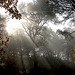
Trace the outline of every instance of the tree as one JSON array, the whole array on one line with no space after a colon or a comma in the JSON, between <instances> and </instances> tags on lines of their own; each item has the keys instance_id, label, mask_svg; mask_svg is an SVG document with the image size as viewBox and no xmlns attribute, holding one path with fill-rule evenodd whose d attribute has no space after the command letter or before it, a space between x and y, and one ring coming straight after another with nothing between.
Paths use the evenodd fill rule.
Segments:
<instances>
[{"instance_id":1,"label":"tree","mask_svg":"<svg viewBox=\"0 0 75 75\"><path fill-rule=\"evenodd\" d=\"M38 48L39 49L43 45L44 46L43 44L46 43L44 42L45 40L43 36L41 33L42 33L42 30L44 26L47 23L47 19L48 19L46 15L44 16L44 14L42 13L35 12L30 9L30 10L28 9L30 6L29 4L27 5L27 9L25 8L25 11L23 10L23 12L21 11L21 12L24 13L22 14L25 21L25 22L23 20L22 24L25 31L25 32L29 37L33 43L35 44L35 48L33 49L33 54L34 54L33 58L34 59L33 62L34 62L34 70L37 71L37 60L36 57L37 57L36 50ZM42 43L39 45L39 43L37 43L37 38L39 38L41 41L40 42ZM23 7L22 7L23 8ZM21 8L20 8L21 9ZM26 10L27 10L27 11Z\"/></svg>"},{"instance_id":2,"label":"tree","mask_svg":"<svg viewBox=\"0 0 75 75\"><path fill-rule=\"evenodd\" d=\"M16 17L14 18L19 19L21 19L21 15L17 9L17 4L18 0L0 0L0 7L2 7L6 9L6 10L10 12L8 13L12 15L12 18Z\"/></svg>"},{"instance_id":3,"label":"tree","mask_svg":"<svg viewBox=\"0 0 75 75\"><path fill-rule=\"evenodd\" d=\"M74 3L75 5L75 1L73 0L37 0L33 3L35 4L29 4L30 7L28 8L31 9L33 11L40 13L42 13L47 16L50 20L52 20L56 22L60 22L59 23L63 21L65 21L74 16L73 15L73 14L75 10ZM61 21L57 20L57 16L56 18L57 15L55 14L59 14L63 16L63 20Z\"/></svg>"},{"instance_id":4,"label":"tree","mask_svg":"<svg viewBox=\"0 0 75 75\"><path fill-rule=\"evenodd\" d=\"M24 17L27 19L24 19L28 22L24 23L26 24L22 23L23 25L23 27L25 31L34 43L37 47L36 40L37 36L38 36L42 35L40 34L42 29L45 24L46 22L47 24L47 17L43 15L45 14L43 14L33 12L29 12L28 15L30 17L26 18L28 17Z\"/></svg>"},{"instance_id":5,"label":"tree","mask_svg":"<svg viewBox=\"0 0 75 75\"><path fill-rule=\"evenodd\" d=\"M75 4L75 1L73 0L56 0L58 1L54 0L36 0L36 2L35 0L33 4L29 3L29 9L34 10L36 12L42 13L47 16L48 16L49 19L54 19L56 17L56 13L64 15L63 14L67 15L65 16L63 16L64 20L65 20L69 19L74 12L75 10L75 6L74 8ZM4 8L11 13L9 14L12 14L12 18L16 17L17 20L18 18L21 19L21 15L17 9L17 6L18 0L1 0L0 2L0 6Z\"/></svg>"},{"instance_id":6,"label":"tree","mask_svg":"<svg viewBox=\"0 0 75 75\"><path fill-rule=\"evenodd\" d=\"M43 25L47 24L48 21L52 20L54 22L58 20L56 20L57 18L57 14L59 14L63 16L64 20L63 19L60 23L63 21L65 21L69 19L69 18L73 18L74 10L75 9L71 7L73 7L71 3L69 2L71 1L66 0L62 1L64 0L38 0L33 3L30 3L26 6L22 4L20 6L22 7L19 9L23 10L21 12L23 21L22 24L26 34L27 34L35 45L36 50L37 49L40 49L45 47L45 50L47 45L46 43L46 47L45 44L45 42L48 43L51 48L49 48L50 50L53 46L54 48L52 49L58 50L60 50L58 49L62 50L65 48L61 49L62 47L65 43L64 40L60 40L63 41L64 42L57 42L61 39L58 38L58 41L56 41L57 39L54 39L54 37L52 39L47 37L44 33L46 33L45 30L46 32L46 27ZM59 30L60 34L64 35L65 38L68 39L67 36L71 38L73 37L70 35L70 33L64 31L60 31ZM34 54L34 64L35 66L37 62L36 57L36 51L35 49L33 50ZM46 59L54 66L50 60L49 59L50 56ZM39 47L43 45L44 47ZM47 51L47 52L48 53L50 51ZM60 46L60 47L58 46L59 44ZM38 43L37 41L38 39ZM46 48L48 49L48 47ZM59 20L58 21L59 23ZM55 37L56 38L56 35ZM59 55L59 52L58 53Z\"/></svg>"},{"instance_id":7,"label":"tree","mask_svg":"<svg viewBox=\"0 0 75 75\"><path fill-rule=\"evenodd\" d=\"M3 59L3 56L5 56L6 51L8 47L8 42L9 40L7 31L5 30L6 24L5 16L4 18L1 14L0 17L0 55L2 60L0 60L1 61L3 61L2 57Z\"/></svg>"},{"instance_id":8,"label":"tree","mask_svg":"<svg viewBox=\"0 0 75 75\"><path fill-rule=\"evenodd\" d=\"M58 29L57 31L59 34L60 36L60 34L64 36L67 41L69 41L73 39L74 37L70 34L74 33L72 31L71 33L65 30L63 31Z\"/></svg>"},{"instance_id":9,"label":"tree","mask_svg":"<svg viewBox=\"0 0 75 75\"><path fill-rule=\"evenodd\" d=\"M28 5L27 8L27 9L25 12L24 10L22 11L21 12L23 16L23 20L22 24L26 34L27 34L32 41L35 45L33 51L34 57L33 55L34 69L35 73L36 72L38 68L38 61L39 63L38 59L35 59L38 57L38 53L37 55L38 52L40 56L41 56L40 52L42 51L44 55L42 56L46 58L45 60L49 63L53 65L54 66L50 60L49 57L52 59L53 59L52 53L54 52L51 51L51 47L50 49L51 46L49 48L49 44L50 45L54 44L54 41L53 42L53 43L52 43L50 37L51 39L51 37L50 33L52 32L48 32L48 30L47 26L44 25L47 24L48 20L49 20L48 15L47 17L44 13L34 12L33 10L29 9L28 8L32 6ZM50 44L48 43L50 42L53 44ZM40 51L37 52L38 49ZM20 9L22 10L21 7ZM56 49L55 46L54 48ZM26 7L25 8L26 10Z\"/></svg>"}]
</instances>

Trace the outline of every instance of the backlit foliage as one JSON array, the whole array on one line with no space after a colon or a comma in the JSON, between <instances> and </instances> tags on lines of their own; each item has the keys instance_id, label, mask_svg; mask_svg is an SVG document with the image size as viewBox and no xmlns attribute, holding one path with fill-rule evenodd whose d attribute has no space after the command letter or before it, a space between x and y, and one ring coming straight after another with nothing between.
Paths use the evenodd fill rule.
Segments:
<instances>
[{"instance_id":1,"label":"backlit foliage","mask_svg":"<svg viewBox=\"0 0 75 75\"><path fill-rule=\"evenodd\" d=\"M5 29L5 18L4 17L0 15L0 55L4 54L5 53L5 49L8 47L7 44L9 40L8 36L7 38L7 33Z\"/></svg>"},{"instance_id":2,"label":"backlit foliage","mask_svg":"<svg viewBox=\"0 0 75 75\"><path fill-rule=\"evenodd\" d=\"M21 19L21 15L17 9L17 6L16 8L18 0L0 0L0 7L2 7L6 9L8 12L9 10L9 14L12 15L12 18L16 17L14 18L18 19Z\"/></svg>"}]
</instances>

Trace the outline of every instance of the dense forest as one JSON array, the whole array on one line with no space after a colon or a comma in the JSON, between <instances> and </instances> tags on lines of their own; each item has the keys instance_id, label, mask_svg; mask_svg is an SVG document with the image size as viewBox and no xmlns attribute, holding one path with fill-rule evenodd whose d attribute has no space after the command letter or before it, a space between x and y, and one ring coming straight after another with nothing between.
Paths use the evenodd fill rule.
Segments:
<instances>
[{"instance_id":1,"label":"dense forest","mask_svg":"<svg viewBox=\"0 0 75 75\"><path fill-rule=\"evenodd\" d=\"M11 75L50 75L71 75L75 73L75 0L28 0L32 2L28 2L25 0L24 1L18 0L0 0L0 75L6 75L4 74ZM8 24L11 19L11 21L9 29L8 28ZM21 25L21 27L19 27L19 22ZM52 28L53 25L56 28ZM11 33L8 32L10 31ZM11 29L12 27L12 31Z\"/></svg>"}]
</instances>

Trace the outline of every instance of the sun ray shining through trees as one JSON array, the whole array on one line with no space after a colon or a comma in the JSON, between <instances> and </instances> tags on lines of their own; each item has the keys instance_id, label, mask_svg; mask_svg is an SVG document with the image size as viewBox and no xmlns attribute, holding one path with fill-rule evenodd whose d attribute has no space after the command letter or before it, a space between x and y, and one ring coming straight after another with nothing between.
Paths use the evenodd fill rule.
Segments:
<instances>
[{"instance_id":1,"label":"sun ray shining through trees","mask_svg":"<svg viewBox=\"0 0 75 75\"><path fill-rule=\"evenodd\" d=\"M45 75L71 75L75 73L75 0L0 0L0 74L3 75L7 74L8 75L40 75L38 74Z\"/></svg>"}]
</instances>

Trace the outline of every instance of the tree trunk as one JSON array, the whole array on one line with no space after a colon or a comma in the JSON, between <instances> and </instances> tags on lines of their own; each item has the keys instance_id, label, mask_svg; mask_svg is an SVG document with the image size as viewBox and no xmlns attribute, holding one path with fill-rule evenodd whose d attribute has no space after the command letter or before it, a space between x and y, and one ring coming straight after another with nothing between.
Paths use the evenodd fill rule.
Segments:
<instances>
[{"instance_id":1,"label":"tree trunk","mask_svg":"<svg viewBox=\"0 0 75 75\"><path fill-rule=\"evenodd\" d=\"M24 66L23 58L22 51L20 51L21 60L23 71L25 73L26 73L25 64Z\"/></svg>"}]
</instances>

